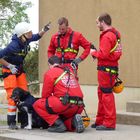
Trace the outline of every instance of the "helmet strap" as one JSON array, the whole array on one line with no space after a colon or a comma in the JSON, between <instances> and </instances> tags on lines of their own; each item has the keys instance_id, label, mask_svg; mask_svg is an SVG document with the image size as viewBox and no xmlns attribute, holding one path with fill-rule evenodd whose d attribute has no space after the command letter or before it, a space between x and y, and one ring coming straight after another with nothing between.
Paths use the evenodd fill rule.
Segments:
<instances>
[{"instance_id":1,"label":"helmet strap","mask_svg":"<svg viewBox=\"0 0 140 140\"><path fill-rule=\"evenodd\" d=\"M27 37L23 34L20 38L22 42L26 42L27 41Z\"/></svg>"}]
</instances>

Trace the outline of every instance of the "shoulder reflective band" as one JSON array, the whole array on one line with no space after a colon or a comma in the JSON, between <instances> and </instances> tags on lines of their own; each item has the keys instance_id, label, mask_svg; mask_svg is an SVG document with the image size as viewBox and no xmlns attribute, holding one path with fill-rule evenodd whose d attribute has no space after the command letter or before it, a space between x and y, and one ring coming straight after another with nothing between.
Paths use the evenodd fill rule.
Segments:
<instances>
[{"instance_id":1,"label":"shoulder reflective band","mask_svg":"<svg viewBox=\"0 0 140 140\"><path fill-rule=\"evenodd\" d=\"M67 72L68 71L65 71L55 80L54 85L56 85L62 78ZM69 74L74 76L74 74L70 72L71 73Z\"/></svg>"},{"instance_id":2,"label":"shoulder reflective band","mask_svg":"<svg viewBox=\"0 0 140 140\"><path fill-rule=\"evenodd\" d=\"M116 48L117 48L119 43L120 43L120 39L118 39L115 45L111 50L110 53L114 52Z\"/></svg>"},{"instance_id":3,"label":"shoulder reflective band","mask_svg":"<svg viewBox=\"0 0 140 140\"><path fill-rule=\"evenodd\" d=\"M70 48L66 48L68 49L64 49L64 52L69 52L76 53L77 55L78 51L77 50ZM56 52L62 52L62 49L60 48L55 49L58 51Z\"/></svg>"},{"instance_id":4,"label":"shoulder reflective band","mask_svg":"<svg viewBox=\"0 0 140 140\"><path fill-rule=\"evenodd\" d=\"M69 52L78 53L78 51L74 49L70 48L66 48L68 49L64 49L64 52Z\"/></svg>"},{"instance_id":5,"label":"shoulder reflective band","mask_svg":"<svg viewBox=\"0 0 140 140\"><path fill-rule=\"evenodd\" d=\"M64 71L56 80L54 83L55 86L67 72L68 71Z\"/></svg>"}]
</instances>

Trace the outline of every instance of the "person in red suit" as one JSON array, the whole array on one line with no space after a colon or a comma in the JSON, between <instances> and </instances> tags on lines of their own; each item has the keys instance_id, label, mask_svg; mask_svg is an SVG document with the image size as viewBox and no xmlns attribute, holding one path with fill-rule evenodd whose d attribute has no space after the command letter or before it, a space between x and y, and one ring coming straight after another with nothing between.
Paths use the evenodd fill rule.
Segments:
<instances>
[{"instance_id":1,"label":"person in red suit","mask_svg":"<svg viewBox=\"0 0 140 140\"><path fill-rule=\"evenodd\" d=\"M80 32L74 31L69 27L68 19L64 17L60 17L62 18L58 19L58 25L59 31L55 34L52 36L49 47L48 48L48 58L49 58L54 55L58 56L61 60L61 61L64 66L68 66L73 69L76 75L77 73L78 64L85 59L88 55L90 51L90 49L91 43L87 41L83 35ZM80 46L81 46L84 50L81 55L77 58L77 56L79 52Z\"/></svg>"},{"instance_id":2,"label":"person in red suit","mask_svg":"<svg viewBox=\"0 0 140 140\"><path fill-rule=\"evenodd\" d=\"M116 77L117 77L118 73L118 62L122 53L122 47L121 45L120 34L118 30L111 26L111 17L109 14L105 13L102 13L96 20L97 26L101 32L100 37L100 41L99 50L95 49L96 48L91 49L91 55L95 58L97 58L98 62L97 71L98 69L98 98L99 100L98 105L98 109L95 124L92 124L91 126L92 128L96 128L96 130L115 130L116 124L116 114L115 101L112 89L114 85Z\"/></svg>"},{"instance_id":3,"label":"person in red suit","mask_svg":"<svg viewBox=\"0 0 140 140\"><path fill-rule=\"evenodd\" d=\"M48 61L50 69L45 73L42 91L42 97L33 104L33 107L40 117L41 117L48 123L50 127L48 129L49 132L63 132L67 130L68 131L75 131L79 133L83 132L84 131L84 127L82 119L82 116L80 115L83 110L84 106L83 99L83 94L77 80L76 80L75 76L72 72L68 67L63 68L60 64L60 60L57 56L53 56L48 59Z\"/></svg>"}]
</instances>

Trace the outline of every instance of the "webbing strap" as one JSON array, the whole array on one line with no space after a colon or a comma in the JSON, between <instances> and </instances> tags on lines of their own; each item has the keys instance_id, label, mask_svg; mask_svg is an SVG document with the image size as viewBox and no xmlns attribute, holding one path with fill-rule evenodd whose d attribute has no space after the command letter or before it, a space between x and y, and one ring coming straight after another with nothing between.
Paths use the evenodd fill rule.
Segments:
<instances>
[{"instance_id":1,"label":"webbing strap","mask_svg":"<svg viewBox=\"0 0 140 140\"><path fill-rule=\"evenodd\" d=\"M55 113L51 107L50 108L48 101L48 97L46 100L46 108L49 114L56 114L56 111Z\"/></svg>"},{"instance_id":2,"label":"webbing strap","mask_svg":"<svg viewBox=\"0 0 140 140\"><path fill-rule=\"evenodd\" d=\"M60 36L58 36L57 41L58 46L56 47L60 48Z\"/></svg>"},{"instance_id":3,"label":"webbing strap","mask_svg":"<svg viewBox=\"0 0 140 140\"><path fill-rule=\"evenodd\" d=\"M103 93L108 94L112 93L112 87L107 87L109 88L105 87L107 88L101 87L100 88L100 89Z\"/></svg>"},{"instance_id":4,"label":"webbing strap","mask_svg":"<svg viewBox=\"0 0 140 140\"><path fill-rule=\"evenodd\" d=\"M55 80L54 85L56 85L67 72L68 71L65 71Z\"/></svg>"},{"instance_id":5,"label":"webbing strap","mask_svg":"<svg viewBox=\"0 0 140 140\"><path fill-rule=\"evenodd\" d=\"M99 70L111 73L112 74L118 74L118 68L116 67L112 68L114 67L104 66L99 66L98 65L97 70Z\"/></svg>"},{"instance_id":6,"label":"webbing strap","mask_svg":"<svg viewBox=\"0 0 140 140\"><path fill-rule=\"evenodd\" d=\"M59 52L72 52L77 54L78 52L78 51L72 48L71 47L72 40L74 32L73 30L72 33L70 35L68 45L66 49L62 49L60 46L60 36L58 36L57 41L58 45L56 51Z\"/></svg>"},{"instance_id":7,"label":"webbing strap","mask_svg":"<svg viewBox=\"0 0 140 140\"><path fill-rule=\"evenodd\" d=\"M68 71L65 71L55 80L54 85L54 86L59 82L66 73L68 73ZM70 72L71 73L69 74L74 76L74 74Z\"/></svg>"},{"instance_id":8,"label":"webbing strap","mask_svg":"<svg viewBox=\"0 0 140 140\"><path fill-rule=\"evenodd\" d=\"M111 32L115 34L117 39L117 41L115 45L110 51L110 53L114 52L120 43L121 41L117 31L109 30Z\"/></svg>"},{"instance_id":9,"label":"webbing strap","mask_svg":"<svg viewBox=\"0 0 140 140\"><path fill-rule=\"evenodd\" d=\"M115 45L110 51L110 53L114 52L118 46L119 42L118 41L118 39Z\"/></svg>"},{"instance_id":10,"label":"webbing strap","mask_svg":"<svg viewBox=\"0 0 140 140\"><path fill-rule=\"evenodd\" d=\"M73 37L74 31L72 31L72 32L69 39L68 48L71 48L72 39Z\"/></svg>"}]
</instances>

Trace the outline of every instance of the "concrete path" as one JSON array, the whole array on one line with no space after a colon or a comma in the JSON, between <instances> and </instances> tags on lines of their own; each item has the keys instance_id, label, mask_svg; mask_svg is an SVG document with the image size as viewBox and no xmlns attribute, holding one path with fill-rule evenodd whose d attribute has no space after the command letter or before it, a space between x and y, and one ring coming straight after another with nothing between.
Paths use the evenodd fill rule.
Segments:
<instances>
[{"instance_id":1,"label":"concrete path","mask_svg":"<svg viewBox=\"0 0 140 140\"><path fill-rule=\"evenodd\" d=\"M117 129L114 131L96 131L95 129L88 127L85 131L85 132L80 134L72 132L58 133L51 133L46 131L48 130L41 130L37 129L29 130L20 130L22 129L16 130L9 130L4 127L2 128L1 126L0 131L0 140L18 140L16 139L25 140L140 140L140 126L130 125L117 125ZM9 139L10 138L12 139Z\"/></svg>"}]
</instances>

